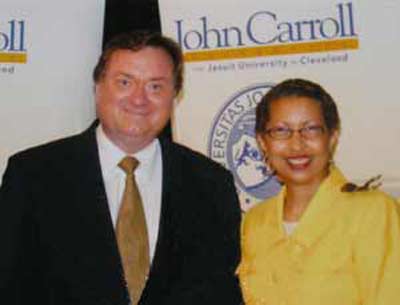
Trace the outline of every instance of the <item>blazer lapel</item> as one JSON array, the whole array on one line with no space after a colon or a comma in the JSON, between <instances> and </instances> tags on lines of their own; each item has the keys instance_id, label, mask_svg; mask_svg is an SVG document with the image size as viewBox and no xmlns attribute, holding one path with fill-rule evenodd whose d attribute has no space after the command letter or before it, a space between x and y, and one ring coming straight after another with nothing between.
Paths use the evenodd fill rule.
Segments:
<instances>
[{"instance_id":1,"label":"blazer lapel","mask_svg":"<svg viewBox=\"0 0 400 305\"><path fill-rule=\"evenodd\" d=\"M318 191L314 196L290 238L307 247L309 247L315 242L330 228L332 223L335 219L335 215L331 210L337 201L343 196L340 189L346 181L338 169L332 167L331 173L321 185ZM263 248L267 249L281 242L285 242L288 238L283 228L283 208L286 189L284 186L280 193L270 201L264 211L263 220L269 227L261 226L258 230L262 230L259 236L265 236Z\"/></svg>"},{"instance_id":2,"label":"blazer lapel","mask_svg":"<svg viewBox=\"0 0 400 305\"><path fill-rule=\"evenodd\" d=\"M332 209L342 196L341 187L346 181L338 169L332 168L330 174L321 185L319 189L311 201L292 237L305 245L305 246L310 247L315 242L328 230L332 227L332 222L335 220L336 214L332 212Z\"/></svg>"}]
</instances>

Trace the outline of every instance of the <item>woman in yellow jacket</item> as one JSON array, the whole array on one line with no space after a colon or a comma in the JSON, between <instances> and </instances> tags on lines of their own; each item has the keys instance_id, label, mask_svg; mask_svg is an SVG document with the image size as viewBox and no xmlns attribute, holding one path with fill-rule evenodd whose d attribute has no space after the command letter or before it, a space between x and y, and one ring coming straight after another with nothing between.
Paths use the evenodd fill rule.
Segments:
<instances>
[{"instance_id":1,"label":"woman in yellow jacket","mask_svg":"<svg viewBox=\"0 0 400 305\"><path fill-rule=\"evenodd\" d=\"M296 79L285 81L272 88L261 101L257 108L256 131L258 142L266 158L267 164L275 173L284 186L277 196L255 207L245 214L242 226L242 261L237 269L246 305L400 305L400 223L394 200L380 191L371 189L368 184L360 187L346 181L340 170L333 165L332 158L338 139L340 123L336 106L331 96L320 86L307 80Z\"/></svg>"}]
</instances>

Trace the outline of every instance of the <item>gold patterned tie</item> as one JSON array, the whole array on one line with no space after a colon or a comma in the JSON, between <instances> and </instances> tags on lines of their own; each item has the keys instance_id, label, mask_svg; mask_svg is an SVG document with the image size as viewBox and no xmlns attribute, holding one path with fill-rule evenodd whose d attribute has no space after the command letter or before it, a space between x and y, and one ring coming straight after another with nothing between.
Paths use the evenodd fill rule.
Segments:
<instances>
[{"instance_id":1,"label":"gold patterned tie","mask_svg":"<svg viewBox=\"0 0 400 305\"><path fill-rule=\"evenodd\" d=\"M139 163L134 157L126 157L119 163L119 167L125 171L126 175L125 191L123 195L116 226L116 233L118 245L122 261L127 286L131 300L131 304L137 304L144 288L149 269L149 246L147 228L143 206L140 194L134 176L134 171Z\"/></svg>"}]
</instances>

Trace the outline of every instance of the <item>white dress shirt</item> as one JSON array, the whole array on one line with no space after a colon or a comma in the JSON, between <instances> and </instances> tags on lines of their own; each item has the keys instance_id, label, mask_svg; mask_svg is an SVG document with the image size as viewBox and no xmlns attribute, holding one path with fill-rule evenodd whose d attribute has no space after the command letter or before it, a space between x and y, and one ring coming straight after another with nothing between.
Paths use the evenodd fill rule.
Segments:
<instances>
[{"instance_id":1,"label":"white dress shirt","mask_svg":"<svg viewBox=\"0 0 400 305\"><path fill-rule=\"evenodd\" d=\"M161 147L158 139L154 139L150 144L140 151L133 155L140 163L135 172L135 177L143 203L149 238L150 261L153 259L157 240L160 218L161 206L162 180L162 166ZM125 186L125 179L126 175L124 171L118 167L118 164L127 154L110 141L105 134L100 124L96 131L100 163L110 212L113 224L115 229L119 210Z\"/></svg>"}]
</instances>

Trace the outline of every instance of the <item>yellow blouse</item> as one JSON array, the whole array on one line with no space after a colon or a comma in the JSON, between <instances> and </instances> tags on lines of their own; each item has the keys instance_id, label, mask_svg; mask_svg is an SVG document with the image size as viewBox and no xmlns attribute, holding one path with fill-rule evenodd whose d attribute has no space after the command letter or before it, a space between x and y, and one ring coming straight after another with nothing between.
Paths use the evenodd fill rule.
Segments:
<instances>
[{"instance_id":1,"label":"yellow blouse","mask_svg":"<svg viewBox=\"0 0 400 305\"><path fill-rule=\"evenodd\" d=\"M242 259L237 271L238 273L246 305L396 305L400 304L400 222L394 200L380 191L363 191L351 193L344 193L340 189L346 181L338 169L333 168L310 203L292 235L286 236L283 227L283 200L285 196L285 188L275 197L254 207L244 216L241 235Z\"/></svg>"}]
</instances>

